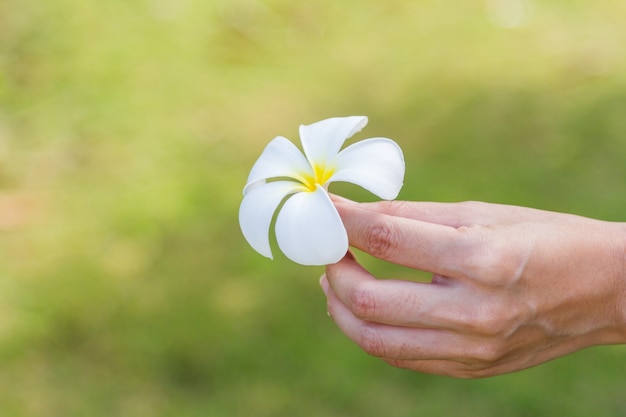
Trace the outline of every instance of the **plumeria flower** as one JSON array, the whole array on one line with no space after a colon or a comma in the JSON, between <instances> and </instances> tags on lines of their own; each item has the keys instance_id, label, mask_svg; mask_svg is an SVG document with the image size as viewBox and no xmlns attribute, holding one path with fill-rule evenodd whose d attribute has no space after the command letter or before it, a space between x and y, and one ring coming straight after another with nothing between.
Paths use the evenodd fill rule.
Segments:
<instances>
[{"instance_id":1,"label":"plumeria flower","mask_svg":"<svg viewBox=\"0 0 626 417\"><path fill-rule=\"evenodd\" d=\"M326 119L309 125L301 125L299 131L304 154L288 139L278 136L268 144L252 168L243 191L244 196L240 207L239 216L240 227L248 243L259 253L272 259L269 234L272 220L277 209L281 206L275 222L276 239L279 247L286 256L293 261L305 265L325 265L338 262L348 251L348 236L341 219L328 194L328 185L333 182L343 181L359 185L382 199L391 200L396 198L402 186L405 168L402 150L393 140L385 138L372 138L357 142L340 151L345 141L364 127L369 120L364 116L352 116Z\"/></svg>"}]
</instances>

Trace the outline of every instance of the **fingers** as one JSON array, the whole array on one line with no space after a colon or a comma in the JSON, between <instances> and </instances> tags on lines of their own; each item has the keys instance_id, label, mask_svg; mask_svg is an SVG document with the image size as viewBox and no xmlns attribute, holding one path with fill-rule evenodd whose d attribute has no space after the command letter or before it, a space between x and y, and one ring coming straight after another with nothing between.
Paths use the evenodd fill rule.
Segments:
<instances>
[{"instance_id":1,"label":"fingers","mask_svg":"<svg viewBox=\"0 0 626 417\"><path fill-rule=\"evenodd\" d=\"M369 210L358 204L345 204L341 203L336 205L348 233L350 244L355 247L365 251L376 257L395 263L445 276L453 276L464 271L462 262L474 247L482 243L476 233L477 229L457 229L453 227L399 216L394 216L376 211Z\"/></svg>"},{"instance_id":2,"label":"fingers","mask_svg":"<svg viewBox=\"0 0 626 417\"><path fill-rule=\"evenodd\" d=\"M500 223L518 222L531 219L537 216L548 214L545 212L525 207L487 203L474 201L469 201L454 203L426 202L398 201L381 201L370 203L356 203L345 198L333 195L332 199L338 209L350 210L350 208L356 206L374 212L453 227L457 228L462 226L481 225Z\"/></svg>"},{"instance_id":3,"label":"fingers","mask_svg":"<svg viewBox=\"0 0 626 417\"><path fill-rule=\"evenodd\" d=\"M350 308L346 306L324 276L321 280L321 284L327 296L327 306L329 314L340 329L345 334L368 354L393 362L398 366L417 370L416 365L424 372L428 372L428 367L433 367L433 361L450 361L462 364L466 367L479 367L492 361L491 351L487 349L489 344L484 342L484 338L467 335L443 328L434 328L412 327L391 325L365 320L356 316ZM420 361L432 362L419 364Z\"/></svg>"},{"instance_id":4,"label":"fingers","mask_svg":"<svg viewBox=\"0 0 626 417\"><path fill-rule=\"evenodd\" d=\"M461 377L478 377L507 372L506 364L526 343L541 339L542 333L533 328L521 333L517 332L519 337L513 339L507 310L516 311L514 303L490 301L492 293L474 289L463 282L439 276L432 284L387 280L377 280L359 265L350 254L341 261L328 267L320 283L327 297L327 309L334 322L346 335L367 353L380 358L394 366L422 372ZM519 329L515 321L512 328Z\"/></svg>"},{"instance_id":5,"label":"fingers","mask_svg":"<svg viewBox=\"0 0 626 417\"><path fill-rule=\"evenodd\" d=\"M473 378L482 378L502 374L516 370L515 368L499 365L492 366L490 365L475 365L449 360L413 360L391 359L381 358L390 365L399 368L406 369L423 373L447 376L466 379Z\"/></svg>"},{"instance_id":6,"label":"fingers","mask_svg":"<svg viewBox=\"0 0 626 417\"><path fill-rule=\"evenodd\" d=\"M340 329L352 340L370 355L382 358L408 360L430 358L439 358L452 356L461 357L461 355L455 355L448 350L444 352L440 347L446 345L453 348L459 346L458 337L452 333L442 330L393 326L364 320L357 317L351 311L339 298L333 289L323 281L321 286L325 287L328 303L327 307L330 315Z\"/></svg>"},{"instance_id":7,"label":"fingers","mask_svg":"<svg viewBox=\"0 0 626 417\"><path fill-rule=\"evenodd\" d=\"M478 207L471 208L472 203L449 203L427 202L391 201L380 201L372 203L359 203L334 195L332 197L333 202L338 209L342 209L349 210L355 206L382 214L444 225L452 227L458 227L469 223L475 223L476 212Z\"/></svg>"},{"instance_id":8,"label":"fingers","mask_svg":"<svg viewBox=\"0 0 626 417\"><path fill-rule=\"evenodd\" d=\"M430 374L449 376L460 378L472 378L477 376L466 371L465 366L457 362L445 360L412 360L390 359L380 358L390 365L399 368L406 369L418 372Z\"/></svg>"},{"instance_id":9,"label":"fingers","mask_svg":"<svg viewBox=\"0 0 626 417\"><path fill-rule=\"evenodd\" d=\"M489 307L494 303L487 301L482 302L477 305L472 301L475 296L471 289L462 282L440 277L432 283L425 283L397 280L377 280L357 263L353 256L347 256L336 264L327 266L324 280L328 283L334 295L352 315L363 321L403 327L412 327L424 329L440 329L474 333L480 335L491 332L496 327L492 322Z\"/></svg>"}]
</instances>

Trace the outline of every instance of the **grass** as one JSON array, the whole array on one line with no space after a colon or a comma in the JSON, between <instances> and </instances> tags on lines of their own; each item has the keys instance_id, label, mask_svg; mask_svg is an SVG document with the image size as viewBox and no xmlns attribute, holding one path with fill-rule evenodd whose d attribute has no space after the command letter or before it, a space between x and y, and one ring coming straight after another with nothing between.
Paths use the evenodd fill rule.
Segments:
<instances>
[{"instance_id":1,"label":"grass","mask_svg":"<svg viewBox=\"0 0 626 417\"><path fill-rule=\"evenodd\" d=\"M0 253L0 412L13 416L360 416L469 415L492 416L619 416L624 414L623 347L593 348L520 373L476 381L461 381L395 370L360 352L329 321L317 280L323 270L294 265L280 256L270 262L252 251L240 235L236 214L247 172L265 144L277 134L296 140L298 125L337 115L367 114L371 125L358 137L387 136L397 140L405 151L408 169L402 199L448 201L472 199L540 207L618 221L624 221L626 164L626 58L623 2L535 1L527 25L506 29L491 22L482 2L349 0L342 2L143 0L102 2L66 0L3 0L0 9ZM363 257L364 263L380 277L413 278L409 271ZM372 200L365 192L342 186L336 188L350 198Z\"/></svg>"}]
</instances>

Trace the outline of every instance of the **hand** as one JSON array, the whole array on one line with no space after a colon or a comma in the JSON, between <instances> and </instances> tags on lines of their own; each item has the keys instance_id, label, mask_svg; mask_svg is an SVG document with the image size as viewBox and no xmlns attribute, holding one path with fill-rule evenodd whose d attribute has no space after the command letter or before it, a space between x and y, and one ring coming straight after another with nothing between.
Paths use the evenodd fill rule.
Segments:
<instances>
[{"instance_id":1,"label":"hand","mask_svg":"<svg viewBox=\"0 0 626 417\"><path fill-rule=\"evenodd\" d=\"M394 280L377 280L359 265L350 253L337 264L329 265L320 282L326 294L329 314L342 331L368 353L396 366L422 372L468 378L490 376L523 369L593 345L626 343L626 224L605 222L581 217L520 207L471 202L453 204L406 202L385 202L360 204L337 198L335 203L347 229L351 245L382 259L434 274L431 283Z\"/></svg>"}]
</instances>

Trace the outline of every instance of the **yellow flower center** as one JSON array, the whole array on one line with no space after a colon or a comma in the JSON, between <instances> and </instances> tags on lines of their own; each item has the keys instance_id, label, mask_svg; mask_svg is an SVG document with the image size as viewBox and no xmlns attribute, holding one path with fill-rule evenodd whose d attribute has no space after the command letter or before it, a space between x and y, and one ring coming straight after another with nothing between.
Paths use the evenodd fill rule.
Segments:
<instances>
[{"instance_id":1,"label":"yellow flower center","mask_svg":"<svg viewBox=\"0 0 626 417\"><path fill-rule=\"evenodd\" d=\"M313 169L314 175L312 176L307 174L302 177L303 185L310 191L315 191L317 184L324 185L330 178L334 173L334 169L326 166L314 164Z\"/></svg>"}]
</instances>

